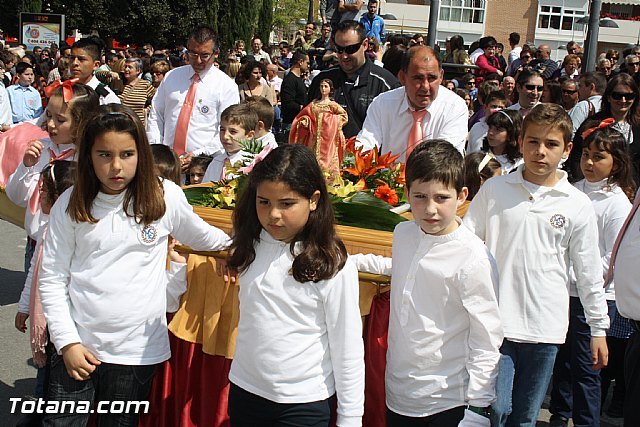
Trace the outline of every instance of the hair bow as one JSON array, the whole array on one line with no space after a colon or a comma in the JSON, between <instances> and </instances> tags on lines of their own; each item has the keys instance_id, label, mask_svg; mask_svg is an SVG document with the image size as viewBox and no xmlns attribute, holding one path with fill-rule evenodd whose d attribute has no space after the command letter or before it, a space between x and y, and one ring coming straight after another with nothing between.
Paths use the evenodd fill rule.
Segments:
<instances>
[{"instance_id":1,"label":"hair bow","mask_svg":"<svg viewBox=\"0 0 640 427\"><path fill-rule=\"evenodd\" d=\"M602 120L598 125L593 127L586 130L582 133L582 138L585 139L592 133L596 130L608 127L616 123L616 120L613 118L609 118Z\"/></svg>"},{"instance_id":2,"label":"hair bow","mask_svg":"<svg viewBox=\"0 0 640 427\"><path fill-rule=\"evenodd\" d=\"M73 79L65 80L66 81L57 80L53 82L44 88L45 95L49 98L52 96L57 88L62 87L63 89L63 99L66 104L71 101L73 97L73 86L79 81L78 77Z\"/></svg>"}]
</instances>

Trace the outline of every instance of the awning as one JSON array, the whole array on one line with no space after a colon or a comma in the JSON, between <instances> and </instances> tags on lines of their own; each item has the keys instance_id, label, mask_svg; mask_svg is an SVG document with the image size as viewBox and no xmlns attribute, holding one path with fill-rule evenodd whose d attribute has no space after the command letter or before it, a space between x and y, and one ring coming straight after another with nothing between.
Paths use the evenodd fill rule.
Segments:
<instances>
[{"instance_id":1,"label":"awning","mask_svg":"<svg viewBox=\"0 0 640 427\"><path fill-rule=\"evenodd\" d=\"M610 4L615 4L634 5L639 5L640 7L640 0L612 0L610 1L604 0L603 3Z\"/></svg>"}]
</instances>

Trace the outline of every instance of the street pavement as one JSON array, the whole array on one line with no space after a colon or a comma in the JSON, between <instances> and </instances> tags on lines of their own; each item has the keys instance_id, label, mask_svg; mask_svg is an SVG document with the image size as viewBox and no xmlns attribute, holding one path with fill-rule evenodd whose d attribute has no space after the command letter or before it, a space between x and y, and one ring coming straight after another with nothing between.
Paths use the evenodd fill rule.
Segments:
<instances>
[{"instance_id":1,"label":"street pavement","mask_svg":"<svg viewBox=\"0 0 640 427\"><path fill-rule=\"evenodd\" d=\"M26 234L22 229L0 219L0 234L1 238L0 255L0 361L0 417L0 425L13 426L19 419L21 414L10 414L11 405L10 398L32 395L35 387L36 368L32 364L28 333L24 334L16 330L14 326L14 320L17 309L17 303L25 281L24 264L24 248L26 241Z\"/></svg>"},{"instance_id":2,"label":"street pavement","mask_svg":"<svg viewBox=\"0 0 640 427\"><path fill-rule=\"evenodd\" d=\"M28 335L21 333L14 328L14 319L17 309L17 305L26 275L24 271L24 246L26 242L26 236L24 230L0 219L0 236L2 236L2 246L0 250L0 361L0 418L0 425L13 426L20 418L21 414L10 414L11 405L10 398L15 397L21 398L34 394L36 369L32 363ZM541 412L537 426L548 426L549 414L546 403ZM602 427L615 427L623 425L622 420L602 417Z\"/></svg>"}]
</instances>

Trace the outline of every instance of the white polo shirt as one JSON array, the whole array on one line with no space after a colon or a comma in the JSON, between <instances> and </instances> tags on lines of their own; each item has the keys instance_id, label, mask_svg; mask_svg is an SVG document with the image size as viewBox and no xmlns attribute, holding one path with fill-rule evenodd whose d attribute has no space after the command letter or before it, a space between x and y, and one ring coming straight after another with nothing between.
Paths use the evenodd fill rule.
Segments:
<instances>
[{"instance_id":1,"label":"white polo shirt","mask_svg":"<svg viewBox=\"0 0 640 427\"><path fill-rule=\"evenodd\" d=\"M500 275L499 302L505 337L520 342L561 344L565 341L569 317L569 270L571 261L576 273L576 286L593 336L605 336L609 325L603 286L602 263L598 248L598 232L594 210L588 197L570 184L564 171L558 171L561 180L554 186L531 191L527 188L536 186L524 180L522 173L524 164L516 172L488 180L473 199L463 222L484 241L497 261Z\"/></svg>"}]
</instances>

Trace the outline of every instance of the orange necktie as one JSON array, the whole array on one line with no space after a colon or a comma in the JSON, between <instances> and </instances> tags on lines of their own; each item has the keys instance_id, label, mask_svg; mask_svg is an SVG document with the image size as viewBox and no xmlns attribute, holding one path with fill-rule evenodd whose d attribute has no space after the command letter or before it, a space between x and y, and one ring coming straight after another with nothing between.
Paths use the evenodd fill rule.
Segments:
<instances>
[{"instance_id":1,"label":"orange necktie","mask_svg":"<svg viewBox=\"0 0 640 427\"><path fill-rule=\"evenodd\" d=\"M42 185L42 177L40 177L39 181L36 188L29 201L29 207L31 214L35 214L40 206L41 195L40 194L40 189ZM63 160L73 156L76 151L74 148L69 148L63 152L57 157L53 151L54 150L49 149L50 158L49 163L59 160Z\"/></svg>"},{"instance_id":2,"label":"orange necktie","mask_svg":"<svg viewBox=\"0 0 640 427\"><path fill-rule=\"evenodd\" d=\"M177 123L173 146L174 151L180 156L186 152L186 145L187 133L196 95L197 86L200 81L200 77L198 73L195 73L192 78L192 82L190 86L183 104Z\"/></svg>"},{"instance_id":3,"label":"orange necktie","mask_svg":"<svg viewBox=\"0 0 640 427\"><path fill-rule=\"evenodd\" d=\"M618 250L625 233L628 227L640 205L640 195L637 195L632 208L628 216L619 232L613 247L609 265L606 278L605 279L605 287L609 285L613 279L614 265Z\"/></svg>"},{"instance_id":4,"label":"orange necktie","mask_svg":"<svg viewBox=\"0 0 640 427\"><path fill-rule=\"evenodd\" d=\"M424 109L419 111L411 111L413 118L413 124L411 129L409 135L407 142L407 147L405 157L405 162L407 161L409 156L417 144L422 141L423 135L422 122L428 110Z\"/></svg>"}]
</instances>

